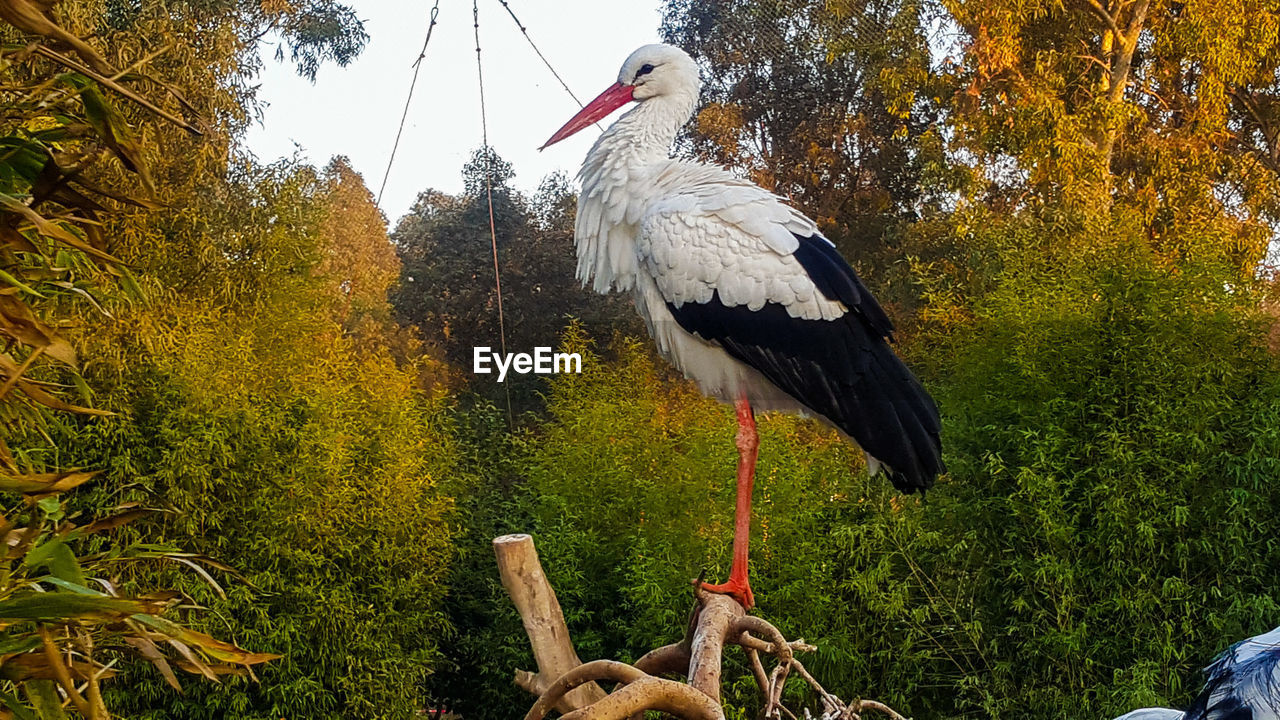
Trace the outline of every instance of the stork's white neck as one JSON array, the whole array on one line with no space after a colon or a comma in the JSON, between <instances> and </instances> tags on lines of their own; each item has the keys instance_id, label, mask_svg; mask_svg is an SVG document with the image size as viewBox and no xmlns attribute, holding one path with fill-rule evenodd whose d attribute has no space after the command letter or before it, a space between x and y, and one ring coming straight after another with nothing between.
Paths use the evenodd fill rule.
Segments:
<instances>
[{"instance_id":1,"label":"stork's white neck","mask_svg":"<svg viewBox=\"0 0 1280 720\"><path fill-rule=\"evenodd\" d=\"M596 166L623 167L636 169L667 159L675 136L691 116L697 99L696 93L685 95L670 95L656 97L640 102L616 121L599 137L584 161L583 170Z\"/></svg>"},{"instance_id":2,"label":"stork's white neck","mask_svg":"<svg viewBox=\"0 0 1280 720\"><path fill-rule=\"evenodd\" d=\"M600 292L629 289L634 283L636 267L634 242L637 223L657 190L651 181L656 171L668 163L671 145L680 129L692 115L697 99L695 92L657 96L641 102L621 117L601 135L587 155L579 174L582 185L575 230L579 280Z\"/></svg>"}]
</instances>

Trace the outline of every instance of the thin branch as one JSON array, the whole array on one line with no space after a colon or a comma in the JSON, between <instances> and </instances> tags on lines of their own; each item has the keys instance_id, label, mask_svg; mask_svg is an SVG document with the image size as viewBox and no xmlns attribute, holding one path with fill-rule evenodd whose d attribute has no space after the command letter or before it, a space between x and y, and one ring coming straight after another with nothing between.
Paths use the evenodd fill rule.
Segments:
<instances>
[{"instance_id":1,"label":"thin branch","mask_svg":"<svg viewBox=\"0 0 1280 720\"><path fill-rule=\"evenodd\" d=\"M860 710L865 709L875 710L889 716L893 720L909 720L883 703L871 700L861 700L857 703Z\"/></svg>"},{"instance_id":2,"label":"thin branch","mask_svg":"<svg viewBox=\"0 0 1280 720\"><path fill-rule=\"evenodd\" d=\"M56 680L63 688L71 702L81 714L88 718L96 718L97 714L94 709L77 690L67 667L62 660L60 652L54 643L46 626L40 625L38 630L43 646L44 655L52 670Z\"/></svg>"},{"instance_id":3,"label":"thin branch","mask_svg":"<svg viewBox=\"0 0 1280 720\"><path fill-rule=\"evenodd\" d=\"M634 663L635 668L648 674L656 676L669 673L687 672L690 659L690 648L687 642L682 642L663 646L647 653Z\"/></svg>"},{"instance_id":4,"label":"thin branch","mask_svg":"<svg viewBox=\"0 0 1280 720\"><path fill-rule=\"evenodd\" d=\"M111 79L76 61L42 45L38 45L33 49L36 53L90 78L125 97L160 117L197 136L203 135L202 131L184 120L175 116L160 108L141 96Z\"/></svg>"},{"instance_id":5,"label":"thin branch","mask_svg":"<svg viewBox=\"0 0 1280 720\"><path fill-rule=\"evenodd\" d=\"M785 662L791 660L794 654L794 649L777 628L770 623L756 616L744 616L737 619L730 630L730 636L738 635L740 640L747 642L754 638L746 634L750 632L768 636L769 642L762 648L757 648L762 651L776 656L780 661Z\"/></svg>"},{"instance_id":6,"label":"thin branch","mask_svg":"<svg viewBox=\"0 0 1280 720\"><path fill-rule=\"evenodd\" d=\"M1101 19L1105 22L1117 41L1122 41L1124 35L1118 26L1116 20L1098 0L1086 0L1088 7Z\"/></svg>"},{"instance_id":7,"label":"thin branch","mask_svg":"<svg viewBox=\"0 0 1280 720\"><path fill-rule=\"evenodd\" d=\"M832 695L811 675L799 660L793 660L793 668L819 695L823 702L825 712L829 713L833 712L840 713L844 711L846 707L840 699Z\"/></svg>"},{"instance_id":8,"label":"thin branch","mask_svg":"<svg viewBox=\"0 0 1280 720\"><path fill-rule=\"evenodd\" d=\"M745 648L753 675L761 692L767 694L769 687L768 675L760 659L759 652L753 648Z\"/></svg>"},{"instance_id":9,"label":"thin branch","mask_svg":"<svg viewBox=\"0 0 1280 720\"><path fill-rule=\"evenodd\" d=\"M775 717L781 705L781 698L783 690L791 665L791 661L780 661L771 674L769 680L769 692L767 693L764 714L766 718Z\"/></svg>"},{"instance_id":10,"label":"thin branch","mask_svg":"<svg viewBox=\"0 0 1280 720\"><path fill-rule=\"evenodd\" d=\"M1269 124L1262 114L1260 109L1250 93L1244 92L1238 85L1229 90L1229 94L1240 103L1252 118L1256 124L1266 145L1266 155L1273 164L1280 155L1280 145L1277 145L1276 136L1280 133L1280 129L1269 127Z\"/></svg>"}]
</instances>

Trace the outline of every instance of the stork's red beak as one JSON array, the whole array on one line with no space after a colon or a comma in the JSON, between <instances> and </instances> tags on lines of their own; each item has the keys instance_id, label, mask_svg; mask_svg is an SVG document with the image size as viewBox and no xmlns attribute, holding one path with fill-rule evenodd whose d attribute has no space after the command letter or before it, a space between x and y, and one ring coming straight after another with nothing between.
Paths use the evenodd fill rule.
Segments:
<instances>
[{"instance_id":1,"label":"stork's red beak","mask_svg":"<svg viewBox=\"0 0 1280 720\"><path fill-rule=\"evenodd\" d=\"M607 89L584 107L571 119L545 142L538 150L542 150L574 134L611 113L619 107L633 100L634 85L624 85L620 81Z\"/></svg>"}]
</instances>

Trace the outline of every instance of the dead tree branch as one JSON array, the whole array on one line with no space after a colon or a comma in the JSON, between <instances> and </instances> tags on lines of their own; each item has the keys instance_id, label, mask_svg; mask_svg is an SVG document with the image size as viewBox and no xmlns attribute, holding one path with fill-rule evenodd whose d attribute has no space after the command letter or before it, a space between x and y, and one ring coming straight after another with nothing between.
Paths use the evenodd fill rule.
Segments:
<instances>
[{"instance_id":1,"label":"dead tree branch","mask_svg":"<svg viewBox=\"0 0 1280 720\"><path fill-rule=\"evenodd\" d=\"M520 612L539 667L539 674L517 671L516 683L538 697L524 720L543 720L554 707L562 712L564 720L621 720L643 718L644 711L660 711L688 720L725 720L719 701L724 647L733 644L743 648L763 697L764 717L770 720L803 717L819 720L861 720L863 711L875 710L894 720L908 720L882 703L865 699L847 703L825 689L794 655L817 649L801 640L789 641L777 627L762 618L748 614L730 597L696 589L694 610L683 640L646 653L633 665L603 659L581 664L573 650L560 608L540 566L529 535L512 535L495 539L494 544L504 584ZM821 703L818 715L805 708L798 713L783 704L784 687L791 677L801 678ZM607 696L595 682L608 681L617 685ZM659 675L682 675L685 682L667 679ZM765 658L772 658L772 670L766 669ZM558 670L554 680L547 679Z\"/></svg>"},{"instance_id":2,"label":"dead tree branch","mask_svg":"<svg viewBox=\"0 0 1280 720\"><path fill-rule=\"evenodd\" d=\"M516 671L516 684L537 695L546 692L554 681L582 664L573 647L560 605L542 569L531 536L523 534L514 534L494 538L493 545L503 585L516 606L531 644L538 671L536 675L523 671ZM593 682L566 694L555 706L563 713L591 705L605 697L604 691Z\"/></svg>"}]
</instances>

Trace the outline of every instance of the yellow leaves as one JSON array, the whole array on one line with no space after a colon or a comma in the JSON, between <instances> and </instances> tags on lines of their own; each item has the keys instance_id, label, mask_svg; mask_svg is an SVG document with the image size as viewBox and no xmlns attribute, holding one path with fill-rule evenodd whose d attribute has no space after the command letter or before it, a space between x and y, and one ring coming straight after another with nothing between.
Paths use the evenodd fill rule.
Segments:
<instances>
[{"instance_id":1,"label":"yellow leaves","mask_svg":"<svg viewBox=\"0 0 1280 720\"><path fill-rule=\"evenodd\" d=\"M400 262L388 237L384 219L363 179L342 158L334 160L326 170L327 191L324 201L325 215L318 232L321 258L314 272L326 280L334 302L334 318L346 321L353 311L372 311L383 314L387 312L387 293L400 275Z\"/></svg>"},{"instance_id":2,"label":"yellow leaves","mask_svg":"<svg viewBox=\"0 0 1280 720\"><path fill-rule=\"evenodd\" d=\"M100 471L82 471L78 469L74 469L51 473L11 474L0 470L0 490L19 492L29 494L44 494L64 492L72 489L88 481L98 475Z\"/></svg>"},{"instance_id":3,"label":"yellow leaves","mask_svg":"<svg viewBox=\"0 0 1280 720\"><path fill-rule=\"evenodd\" d=\"M75 367L77 363L76 353L68 341L34 316L30 308L20 300L12 295L0 294L0 333L9 337L71 367ZM0 369L6 369L2 364Z\"/></svg>"},{"instance_id":4,"label":"yellow leaves","mask_svg":"<svg viewBox=\"0 0 1280 720\"><path fill-rule=\"evenodd\" d=\"M199 656L189 652L194 647L215 661L240 665L252 665L271 661L283 657L279 654L250 652L201 632L183 626L156 615L136 615L131 619L158 632L181 645L178 649L200 672L210 679L217 681L217 676Z\"/></svg>"},{"instance_id":5,"label":"yellow leaves","mask_svg":"<svg viewBox=\"0 0 1280 720\"><path fill-rule=\"evenodd\" d=\"M56 668L45 655L34 653L23 653L4 660L0 665L0 677L11 682L18 683L33 679L55 679ZM102 679L112 678L117 673L113 670L77 660L65 661L67 670L73 678L83 681L92 676Z\"/></svg>"},{"instance_id":6,"label":"yellow leaves","mask_svg":"<svg viewBox=\"0 0 1280 720\"><path fill-rule=\"evenodd\" d=\"M143 185L148 197L155 197L155 187L148 166L143 157L142 146L126 120L120 113L92 83L72 81L79 88L86 119L97 132L99 137L116 155L127 168L137 174Z\"/></svg>"},{"instance_id":7,"label":"yellow leaves","mask_svg":"<svg viewBox=\"0 0 1280 720\"><path fill-rule=\"evenodd\" d=\"M18 216L29 223L40 234L50 237L99 259L114 263L119 262L117 258L91 245L61 222L47 219L17 198L0 192L0 218L7 212Z\"/></svg>"},{"instance_id":8,"label":"yellow leaves","mask_svg":"<svg viewBox=\"0 0 1280 720\"><path fill-rule=\"evenodd\" d=\"M111 75L116 73L95 49L51 20L47 13L53 3L44 3L31 0L7 0L0 4L0 18L24 32L42 36L59 43L69 46L87 63L100 72Z\"/></svg>"},{"instance_id":9,"label":"yellow leaves","mask_svg":"<svg viewBox=\"0 0 1280 720\"><path fill-rule=\"evenodd\" d=\"M695 124L697 132L715 144L717 154L725 163L736 164L740 158L740 145L744 138L745 124L741 108L733 103L709 103L696 115Z\"/></svg>"},{"instance_id":10,"label":"yellow leaves","mask_svg":"<svg viewBox=\"0 0 1280 720\"><path fill-rule=\"evenodd\" d=\"M994 18L986 18L977 26L970 49L975 68L981 77L996 77L1017 69L1023 50L1020 34L1007 16L998 15Z\"/></svg>"},{"instance_id":11,"label":"yellow leaves","mask_svg":"<svg viewBox=\"0 0 1280 720\"><path fill-rule=\"evenodd\" d=\"M0 378L4 379L0 386L6 393L14 387L18 388L31 400L52 409L86 415L109 416L111 412L75 405L63 400L44 389L43 384L27 379L23 377L29 363L19 366L7 353L0 353ZM6 399L1 394L0 400ZM27 360L32 359L34 352Z\"/></svg>"},{"instance_id":12,"label":"yellow leaves","mask_svg":"<svg viewBox=\"0 0 1280 720\"><path fill-rule=\"evenodd\" d=\"M282 15L291 12L294 8L294 4L288 0L260 0L259 5L264 14L269 16L274 15Z\"/></svg>"}]
</instances>

